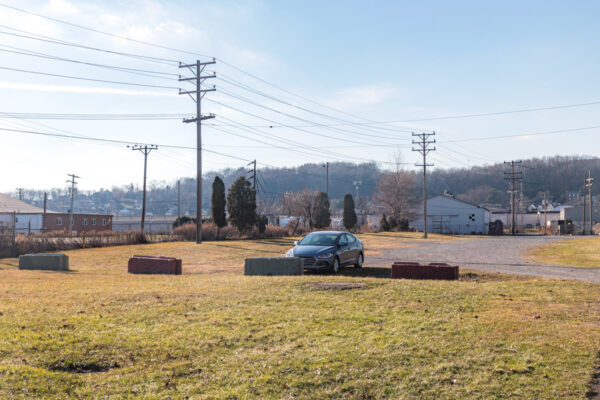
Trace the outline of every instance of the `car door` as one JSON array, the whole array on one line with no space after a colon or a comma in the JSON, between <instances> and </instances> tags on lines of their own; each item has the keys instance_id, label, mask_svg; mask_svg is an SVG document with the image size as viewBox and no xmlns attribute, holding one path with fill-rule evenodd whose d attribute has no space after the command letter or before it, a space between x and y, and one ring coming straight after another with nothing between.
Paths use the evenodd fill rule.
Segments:
<instances>
[{"instance_id":1,"label":"car door","mask_svg":"<svg viewBox=\"0 0 600 400\"><path fill-rule=\"evenodd\" d=\"M349 262L353 262L357 259L359 252L358 245L358 241L354 235L350 234L346 234L348 243L349 250L348 255L349 253Z\"/></svg>"},{"instance_id":2,"label":"car door","mask_svg":"<svg viewBox=\"0 0 600 400\"><path fill-rule=\"evenodd\" d=\"M348 240L345 234L341 234L338 239L338 253L340 261L340 264L345 264L348 262L349 254L348 256L349 248Z\"/></svg>"}]
</instances>

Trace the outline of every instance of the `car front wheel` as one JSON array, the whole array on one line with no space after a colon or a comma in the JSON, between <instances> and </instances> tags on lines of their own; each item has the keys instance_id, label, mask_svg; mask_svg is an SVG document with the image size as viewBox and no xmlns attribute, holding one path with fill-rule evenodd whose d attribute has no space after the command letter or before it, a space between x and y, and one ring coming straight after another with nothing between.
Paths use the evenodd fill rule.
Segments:
<instances>
[{"instance_id":1,"label":"car front wheel","mask_svg":"<svg viewBox=\"0 0 600 400\"><path fill-rule=\"evenodd\" d=\"M331 267L331 272L335 274L336 274L339 272L340 268L340 263L338 258L336 257L333 262L333 263Z\"/></svg>"},{"instance_id":2,"label":"car front wheel","mask_svg":"<svg viewBox=\"0 0 600 400\"><path fill-rule=\"evenodd\" d=\"M362 253L359 253L359 255L355 264L353 265L357 268L361 268L363 265L364 261L364 257Z\"/></svg>"}]
</instances>

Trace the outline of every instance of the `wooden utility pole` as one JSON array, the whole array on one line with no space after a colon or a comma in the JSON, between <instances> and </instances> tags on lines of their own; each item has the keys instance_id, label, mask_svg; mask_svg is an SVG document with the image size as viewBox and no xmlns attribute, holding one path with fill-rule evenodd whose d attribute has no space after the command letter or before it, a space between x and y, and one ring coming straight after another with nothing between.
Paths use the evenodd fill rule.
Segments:
<instances>
[{"instance_id":1,"label":"wooden utility pole","mask_svg":"<svg viewBox=\"0 0 600 400\"><path fill-rule=\"evenodd\" d=\"M323 166L326 168L326 193L329 199L329 162L325 162L327 163Z\"/></svg>"},{"instance_id":2,"label":"wooden utility pole","mask_svg":"<svg viewBox=\"0 0 600 400\"><path fill-rule=\"evenodd\" d=\"M47 210L47 192L44 192L43 209L42 229L42 233L46 232L45 231L45 226Z\"/></svg>"},{"instance_id":3,"label":"wooden utility pole","mask_svg":"<svg viewBox=\"0 0 600 400\"><path fill-rule=\"evenodd\" d=\"M180 180L178 180L177 183L177 214L178 220L181 216L180 209L180 199L181 201L180 192Z\"/></svg>"},{"instance_id":4,"label":"wooden utility pole","mask_svg":"<svg viewBox=\"0 0 600 400\"><path fill-rule=\"evenodd\" d=\"M586 208L587 184L587 180L585 174L584 175L583 195L583 211L582 230L582 235L585 235L586 233L585 227L586 223Z\"/></svg>"},{"instance_id":5,"label":"wooden utility pole","mask_svg":"<svg viewBox=\"0 0 600 400\"><path fill-rule=\"evenodd\" d=\"M520 165L522 161L512 161L503 163L511 165L511 170L508 172L504 172L505 176L505 180L510 181L510 187L509 191L511 195L511 234L514 235L516 234L516 213L515 202L516 182L522 180L522 171L515 171L515 166Z\"/></svg>"},{"instance_id":6,"label":"wooden utility pole","mask_svg":"<svg viewBox=\"0 0 600 400\"><path fill-rule=\"evenodd\" d=\"M179 64L179 68L185 68L189 69L193 76L191 77L180 77L178 81L185 82L189 82L195 84L194 90L186 91L180 90L179 95L188 95L196 102L196 118L184 119L183 123L196 123L197 176L196 175L197 185L196 214L197 214L196 244L202 243L202 146L201 123L204 120L214 118L214 114L202 116L201 111L201 100L207 92L215 91L214 85L213 88L202 89L202 85L206 79L215 78L217 74L209 75L202 75L207 65L217 63L213 57L213 60L208 62L201 62L198 60L193 64Z\"/></svg>"},{"instance_id":7,"label":"wooden utility pole","mask_svg":"<svg viewBox=\"0 0 600 400\"><path fill-rule=\"evenodd\" d=\"M257 198L257 175L256 164L256 160L254 160L248 164L246 165L249 166L253 166L251 167L253 168L248 171L247 172L252 175L251 176L253 191L255 204L256 204Z\"/></svg>"},{"instance_id":8,"label":"wooden utility pole","mask_svg":"<svg viewBox=\"0 0 600 400\"><path fill-rule=\"evenodd\" d=\"M589 203L589 228L590 234L593 234L593 207L592 188L593 182L594 180L591 175L591 170L588 170L588 177L586 180L586 184L588 189Z\"/></svg>"},{"instance_id":9,"label":"wooden utility pole","mask_svg":"<svg viewBox=\"0 0 600 400\"><path fill-rule=\"evenodd\" d=\"M70 194L69 226L69 234L72 234L72 229L74 222L73 214L74 212L74 196L76 188L75 187L76 184L75 179L81 177L79 177L74 174L69 174L67 175L71 177L71 179L66 181L67 183L71 183Z\"/></svg>"},{"instance_id":10,"label":"wooden utility pole","mask_svg":"<svg viewBox=\"0 0 600 400\"><path fill-rule=\"evenodd\" d=\"M520 184L520 202L521 220L521 226L524 226L524 212L523 193L523 181L521 181Z\"/></svg>"},{"instance_id":11,"label":"wooden utility pole","mask_svg":"<svg viewBox=\"0 0 600 400\"><path fill-rule=\"evenodd\" d=\"M137 145L132 146L126 146L135 151L140 151L144 156L144 162L143 185L143 193L142 206L141 223L140 230L143 235L144 232L145 219L146 209L146 188L147 166L147 158L149 154L152 150L156 150L159 148L155 145L143 145L145 146Z\"/></svg>"},{"instance_id":12,"label":"wooden utility pole","mask_svg":"<svg viewBox=\"0 0 600 400\"><path fill-rule=\"evenodd\" d=\"M416 164L414 165L423 167L423 217L424 221L423 230L424 233L423 238L428 238L427 229L427 173L426 175L427 166L433 166L433 164L427 164L426 157L430 151L436 151L435 147L432 148L429 146L436 143L435 139L431 140L427 140L431 137L435 136L435 132L429 133L425 133L415 134L413 131L412 136L418 138L418 140L413 139L412 144L418 146L417 148L413 147L411 151L416 151L422 155L423 160L422 164Z\"/></svg>"},{"instance_id":13,"label":"wooden utility pole","mask_svg":"<svg viewBox=\"0 0 600 400\"><path fill-rule=\"evenodd\" d=\"M544 234L547 235L547 199L546 192L544 192Z\"/></svg>"}]
</instances>

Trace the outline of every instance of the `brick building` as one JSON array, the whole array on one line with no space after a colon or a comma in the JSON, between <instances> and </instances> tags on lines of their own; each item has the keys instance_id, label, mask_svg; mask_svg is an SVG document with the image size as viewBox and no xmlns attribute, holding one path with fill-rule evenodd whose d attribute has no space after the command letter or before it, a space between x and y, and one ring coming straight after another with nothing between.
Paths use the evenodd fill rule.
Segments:
<instances>
[{"instance_id":1,"label":"brick building","mask_svg":"<svg viewBox=\"0 0 600 400\"><path fill-rule=\"evenodd\" d=\"M112 215L92 214L73 214L73 232L79 233L85 231L85 232L96 231L112 231ZM44 231L47 232L67 230L70 216L68 213L53 213L44 215Z\"/></svg>"}]
</instances>

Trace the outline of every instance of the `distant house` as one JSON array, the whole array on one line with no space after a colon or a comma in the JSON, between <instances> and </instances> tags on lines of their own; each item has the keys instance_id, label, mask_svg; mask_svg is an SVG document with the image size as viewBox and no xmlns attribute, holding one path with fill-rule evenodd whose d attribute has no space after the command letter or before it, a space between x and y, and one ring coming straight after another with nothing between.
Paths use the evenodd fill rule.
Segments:
<instances>
[{"instance_id":1,"label":"distant house","mask_svg":"<svg viewBox=\"0 0 600 400\"><path fill-rule=\"evenodd\" d=\"M491 217L491 213L488 209L462 201L448 195L433 197L427 201L427 220L428 232L434 233L451 234L488 234ZM423 206L418 211L418 217L410 223L410 226L421 232L424 230Z\"/></svg>"},{"instance_id":2,"label":"distant house","mask_svg":"<svg viewBox=\"0 0 600 400\"><path fill-rule=\"evenodd\" d=\"M582 196L582 195L581 191L566 191L566 198L568 202L578 202L581 200Z\"/></svg>"}]
</instances>

